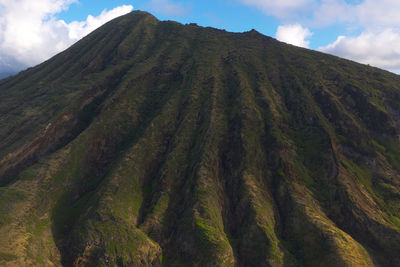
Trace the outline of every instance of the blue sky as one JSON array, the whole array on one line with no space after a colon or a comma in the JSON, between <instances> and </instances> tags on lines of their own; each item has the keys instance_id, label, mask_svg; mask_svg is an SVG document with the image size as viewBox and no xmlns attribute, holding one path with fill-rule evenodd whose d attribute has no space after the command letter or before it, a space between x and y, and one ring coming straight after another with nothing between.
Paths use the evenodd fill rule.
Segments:
<instances>
[{"instance_id":1,"label":"blue sky","mask_svg":"<svg viewBox=\"0 0 400 267\"><path fill-rule=\"evenodd\" d=\"M182 7L182 13L163 12L162 7L158 8L154 8L147 0L140 0L138 1L116 1L120 5L124 4L129 5L133 5L135 10L144 10L150 12L161 20L175 20L184 23L194 22L202 26L209 26L239 32L248 30L254 28L265 34L274 35L277 27L280 22L271 16L266 16L255 8L246 6L235 1L218 0L212 1L175 1L172 3ZM103 8L112 8L109 1L80 0L80 4L71 5L69 10L60 14L60 17L68 21L78 19L80 20L85 19L88 13L84 14L92 9L97 13L101 13L102 8L98 7L102 4Z\"/></svg>"},{"instance_id":2,"label":"blue sky","mask_svg":"<svg viewBox=\"0 0 400 267\"><path fill-rule=\"evenodd\" d=\"M400 1L396 0L216 0L212 1L204 0L84 0L0 0L0 72L14 72L37 64L63 50L109 20L134 10L147 10L161 20L174 20L184 23L194 22L202 26L210 26L236 32L248 31L253 28L266 35L274 37L283 42L340 56L356 61L400 73Z\"/></svg>"},{"instance_id":3,"label":"blue sky","mask_svg":"<svg viewBox=\"0 0 400 267\"><path fill-rule=\"evenodd\" d=\"M220 0L210 1L206 0L200 1L167 1L183 8L182 13L164 12L162 7L158 8L154 8L147 0L132 1L120 0L109 1L105 0L98 1L92 0L80 0L79 2L70 5L69 9L56 16L68 22L76 20L85 20L88 14L99 14L105 9L111 9L117 6L124 5L132 5L135 10L144 10L150 12L161 20L174 20L183 23L187 23L194 22L202 26L209 26L236 32L241 32L251 30L253 28L262 33L269 36L275 37L277 29L280 24L280 20L273 16L267 15L259 8L253 6L245 5L239 1L229 0ZM326 45L336 40L339 33L343 31L342 27L334 26L327 29L317 29L310 38L310 48L315 49L321 46Z\"/></svg>"}]
</instances>

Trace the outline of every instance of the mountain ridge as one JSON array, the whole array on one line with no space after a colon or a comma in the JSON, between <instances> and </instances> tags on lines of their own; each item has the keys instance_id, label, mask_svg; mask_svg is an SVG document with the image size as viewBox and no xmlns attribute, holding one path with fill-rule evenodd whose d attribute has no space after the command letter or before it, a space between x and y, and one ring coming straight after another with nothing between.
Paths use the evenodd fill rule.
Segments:
<instances>
[{"instance_id":1,"label":"mountain ridge","mask_svg":"<svg viewBox=\"0 0 400 267\"><path fill-rule=\"evenodd\" d=\"M162 23L148 13L136 11L108 23L63 52L36 67L0 82L0 234L5 237L0 243L0 261L3 265L132 266L399 266L400 236L400 148L398 139L400 116L399 75L320 53L284 44L256 32L236 33L167 21Z\"/></svg>"}]
</instances>

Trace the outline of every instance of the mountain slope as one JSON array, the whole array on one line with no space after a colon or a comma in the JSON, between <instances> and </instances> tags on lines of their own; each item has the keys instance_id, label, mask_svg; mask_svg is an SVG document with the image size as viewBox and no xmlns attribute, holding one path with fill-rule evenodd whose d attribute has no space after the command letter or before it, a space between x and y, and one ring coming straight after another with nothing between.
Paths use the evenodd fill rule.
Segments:
<instances>
[{"instance_id":1,"label":"mountain slope","mask_svg":"<svg viewBox=\"0 0 400 267\"><path fill-rule=\"evenodd\" d=\"M5 266L51 266L61 264L65 266L394 266L400 266L400 147L398 136L400 129L400 77L381 70L316 52L287 45L253 31L238 34L209 28L159 21L148 13L136 11L108 23L64 52L37 66L0 82L0 263Z\"/></svg>"}]
</instances>

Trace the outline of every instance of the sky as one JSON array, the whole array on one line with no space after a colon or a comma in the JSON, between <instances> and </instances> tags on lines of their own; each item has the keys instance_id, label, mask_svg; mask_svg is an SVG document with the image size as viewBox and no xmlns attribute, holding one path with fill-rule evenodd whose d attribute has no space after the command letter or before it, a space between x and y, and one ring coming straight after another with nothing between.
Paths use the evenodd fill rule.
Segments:
<instances>
[{"instance_id":1,"label":"sky","mask_svg":"<svg viewBox=\"0 0 400 267\"><path fill-rule=\"evenodd\" d=\"M0 73L14 73L42 62L62 51L100 26L112 19L135 10L143 10L151 13L161 20L173 20L183 23L196 23L202 26L209 26L235 32L241 32L253 29L287 43L335 55L388 70L400 74L400 0L211 0L59 0L0 0Z\"/></svg>"}]
</instances>

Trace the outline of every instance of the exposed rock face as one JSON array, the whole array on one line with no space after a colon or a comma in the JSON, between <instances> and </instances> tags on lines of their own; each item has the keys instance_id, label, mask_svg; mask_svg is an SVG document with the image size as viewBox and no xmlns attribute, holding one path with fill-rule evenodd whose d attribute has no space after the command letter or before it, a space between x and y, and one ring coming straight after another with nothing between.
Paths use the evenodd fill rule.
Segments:
<instances>
[{"instance_id":1,"label":"exposed rock face","mask_svg":"<svg viewBox=\"0 0 400 267\"><path fill-rule=\"evenodd\" d=\"M162 266L400 266L400 147L399 143L400 77L387 72L316 52L287 45L253 31L240 34L172 22L161 22L149 14L137 11L114 20L47 62L0 82L0 265L5 266Z\"/></svg>"}]
</instances>

